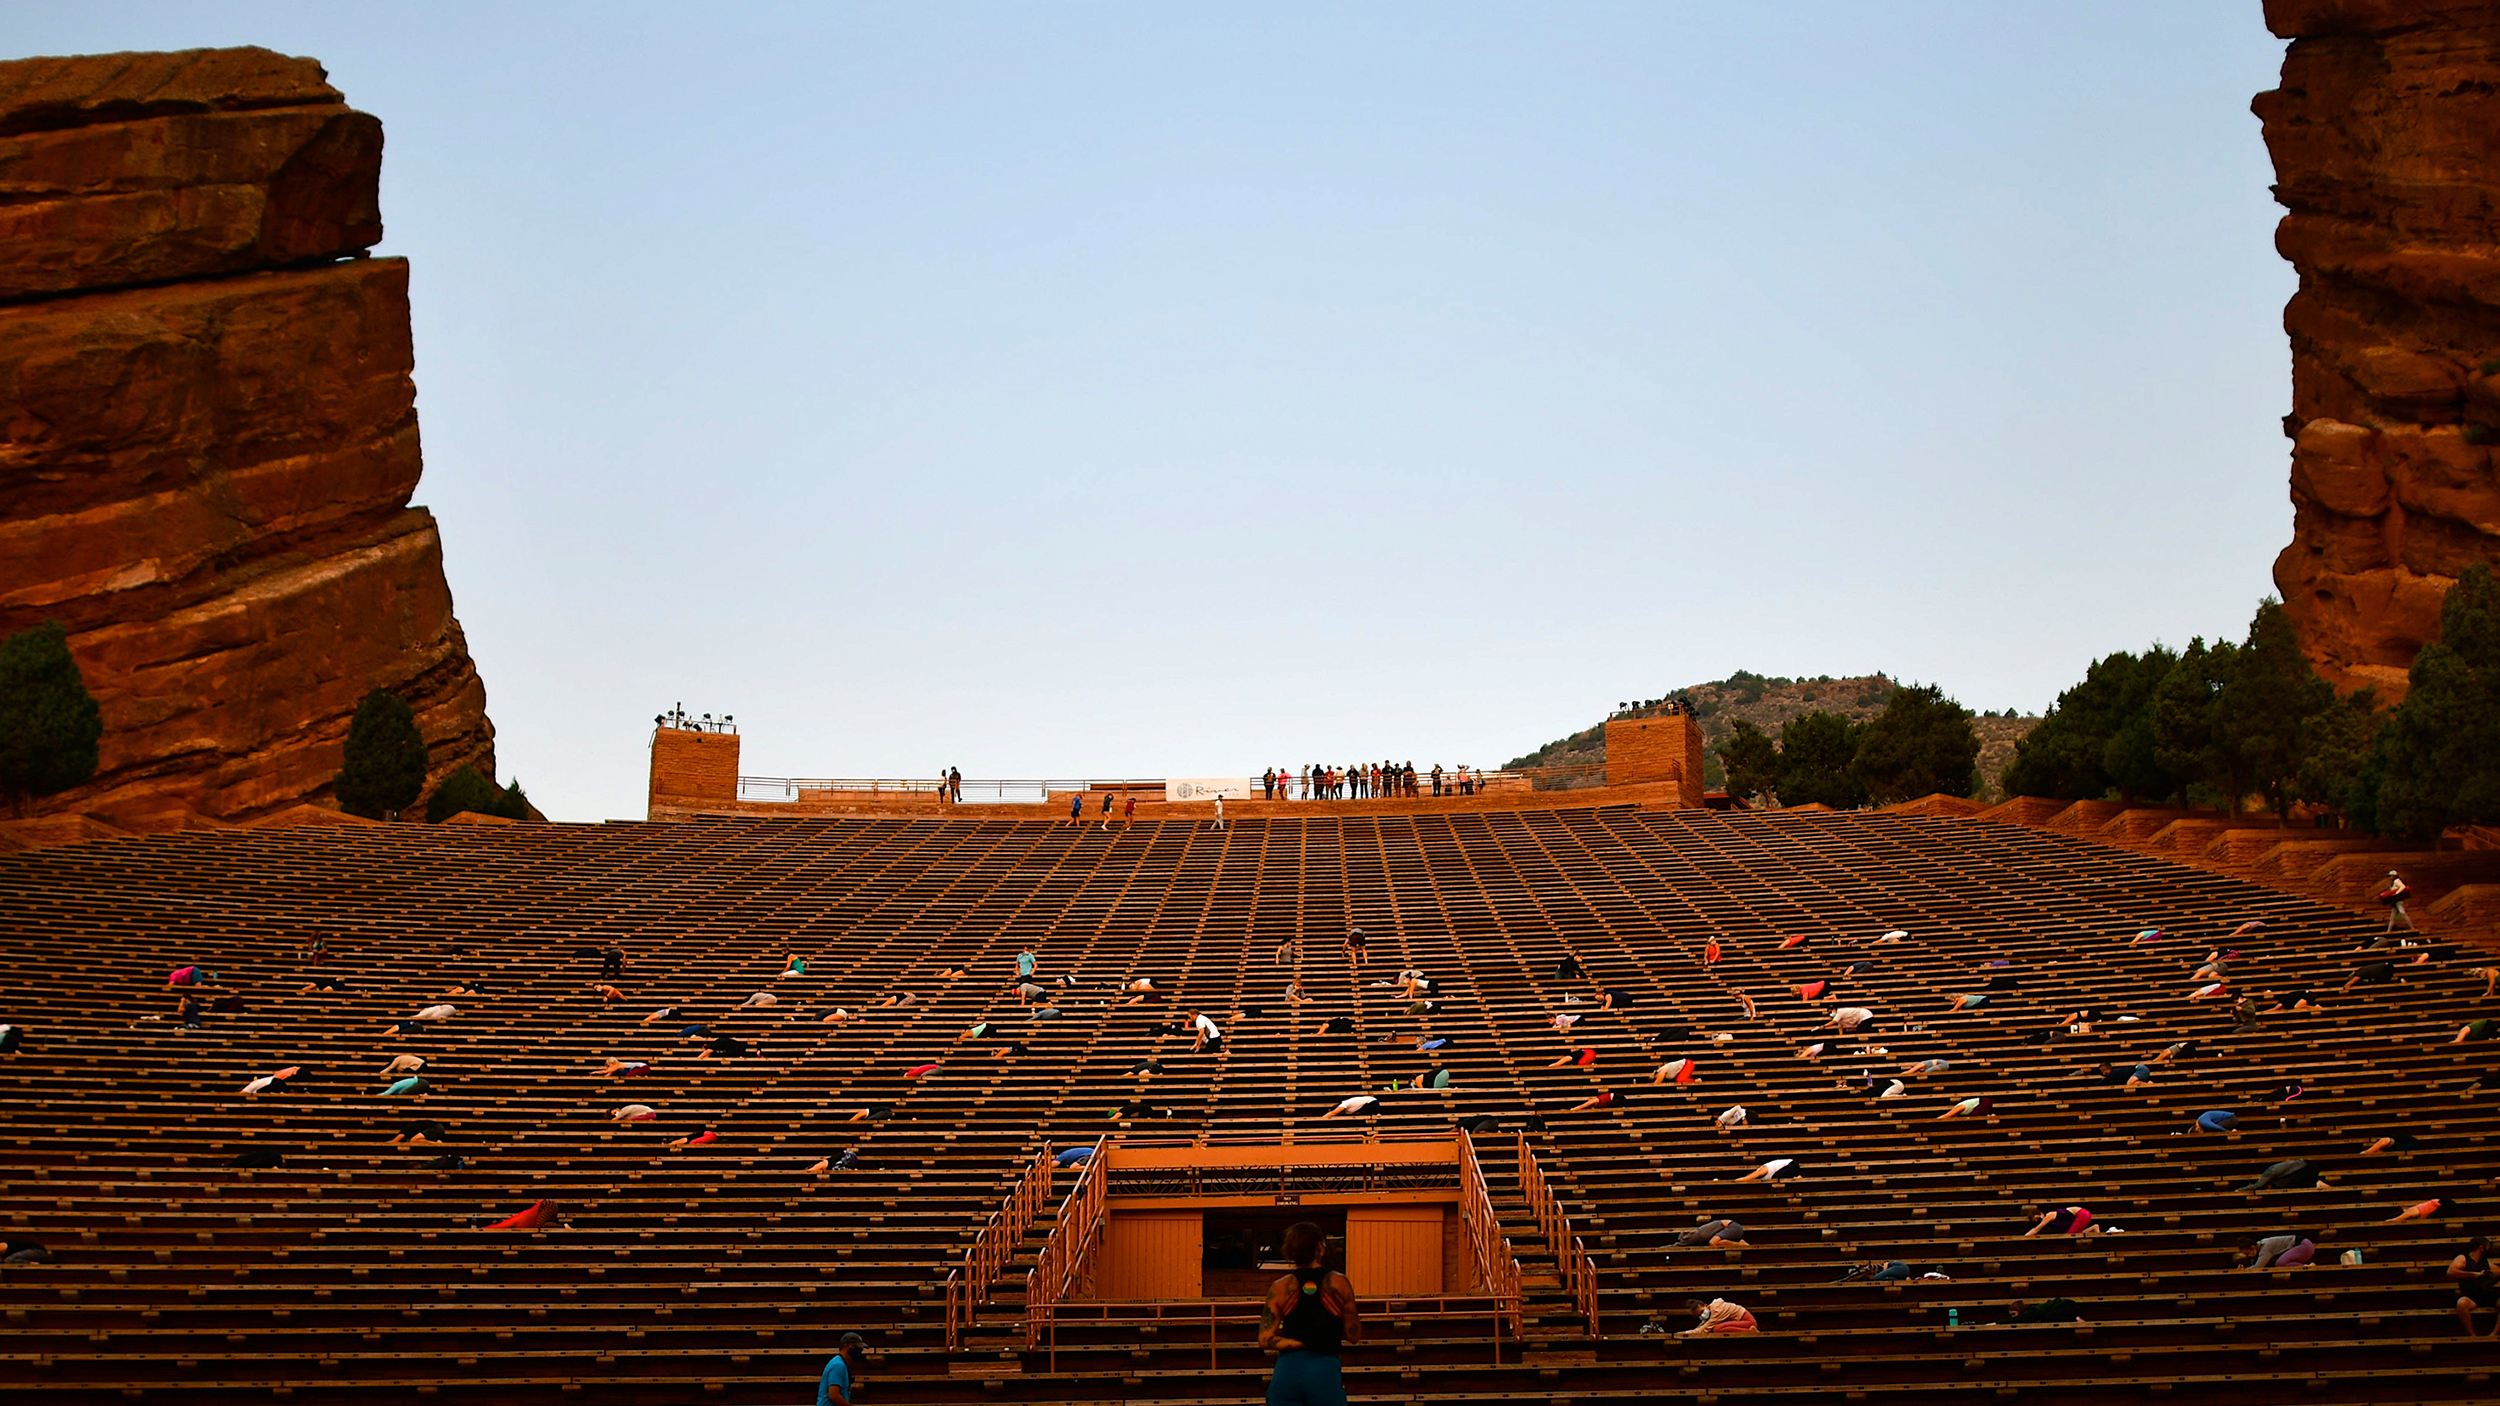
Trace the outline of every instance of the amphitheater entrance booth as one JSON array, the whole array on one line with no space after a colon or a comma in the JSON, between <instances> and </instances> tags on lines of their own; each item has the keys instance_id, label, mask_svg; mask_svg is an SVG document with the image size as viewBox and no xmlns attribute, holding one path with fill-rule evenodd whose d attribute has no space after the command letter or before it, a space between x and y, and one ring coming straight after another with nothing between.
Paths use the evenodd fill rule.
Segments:
<instances>
[{"instance_id":1,"label":"amphitheater entrance booth","mask_svg":"<svg viewBox=\"0 0 2500 1406\"><path fill-rule=\"evenodd\" d=\"M1066 1198L1025 1286L1026 1346L1056 1348L1061 1332L1132 1331L1138 1323L1156 1323L1165 1342L1204 1323L1212 1361L1222 1346L1243 1347L1252 1338L1266 1290L1292 1267L1280 1251L1284 1231L1298 1221L1318 1222L1336 1247L1331 1263L1349 1274L1366 1304L1404 1318L1448 1318L1490 1325L1497 1362L1504 1330L1520 1331L1517 1263L1495 1220L1471 1140L1461 1136L1335 1142L1174 1144L1103 1141Z\"/></svg>"},{"instance_id":2,"label":"amphitheater entrance booth","mask_svg":"<svg viewBox=\"0 0 2500 1406\"><path fill-rule=\"evenodd\" d=\"M1458 1161L1454 1142L1286 1148L1112 1146L1105 1151L1109 1179L1102 1236L1089 1285L1080 1283L1078 1297L1104 1300L1255 1299L1292 1266L1280 1249L1284 1232L1294 1222L1313 1221L1331 1236L1339 1266L1372 1298L1427 1296L1472 1286L1470 1253L1459 1215Z\"/></svg>"}]
</instances>

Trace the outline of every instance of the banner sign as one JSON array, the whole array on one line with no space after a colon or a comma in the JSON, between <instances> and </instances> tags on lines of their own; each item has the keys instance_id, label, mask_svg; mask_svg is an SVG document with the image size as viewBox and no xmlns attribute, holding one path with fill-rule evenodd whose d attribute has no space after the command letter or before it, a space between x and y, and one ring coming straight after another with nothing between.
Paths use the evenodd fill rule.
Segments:
<instances>
[{"instance_id":1,"label":"banner sign","mask_svg":"<svg viewBox=\"0 0 2500 1406\"><path fill-rule=\"evenodd\" d=\"M1190 779L1166 779L1163 798L1167 802L1211 802L1219 797L1236 800L1254 798L1259 792L1259 782L1254 778L1194 778Z\"/></svg>"}]
</instances>

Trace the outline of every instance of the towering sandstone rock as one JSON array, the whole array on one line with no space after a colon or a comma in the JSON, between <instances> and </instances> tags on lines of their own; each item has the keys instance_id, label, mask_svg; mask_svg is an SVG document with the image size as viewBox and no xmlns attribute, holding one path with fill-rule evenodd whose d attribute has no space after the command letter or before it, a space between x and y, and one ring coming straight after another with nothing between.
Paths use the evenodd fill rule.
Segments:
<instances>
[{"instance_id":1,"label":"towering sandstone rock","mask_svg":"<svg viewBox=\"0 0 2500 1406\"><path fill-rule=\"evenodd\" d=\"M2412 654L2436 633L2439 602L2455 575L2471 562L2500 560L2500 203L2500 0L2267 0L2265 17L2274 34L2291 40L2279 88L2254 100L2277 173L2276 196L2289 212L2278 229L2278 250L2297 267L2301 286L2284 314L2293 349L2293 541L2276 560L2274 577L2312 659L2340 686L2375 684L2388 702L2402 695Z\"/></svg>"},{"instance_id":2,"label":"towering sandstone rock","mask_svg":"<svg viewBox=\"0 0 2500 1406\"><path fill-rule=\"evenodd\" d=\"M364 257L379 237L380 123L345 106L317 63L253 48L0 62L0 632L57 618L104 712L103 762L93 784L42 804L139 825L262 816L327 795L355 703L377 685L410 699L431 746L435 780L467 761L492 774L492 724L451 603L434 520L408 501L420 475L405 262Z\"/></svg>"}]
</instances>

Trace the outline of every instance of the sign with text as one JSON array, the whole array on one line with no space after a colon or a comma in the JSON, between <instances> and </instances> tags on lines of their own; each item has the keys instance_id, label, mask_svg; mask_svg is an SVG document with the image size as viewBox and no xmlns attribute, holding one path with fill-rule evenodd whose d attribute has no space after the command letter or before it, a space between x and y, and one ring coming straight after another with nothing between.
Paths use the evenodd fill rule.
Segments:
<instances>
[{"instance_id":1,"label":"sign with text","mask_svg":"<svg viewBox=\"0 0 2500 1406\"><path fill-rule=\"evenodd\" d=\"M1193 778L1189 779L1166 779L1163 798L1167 802L1210 802L1220 797L1237 800L1251 798L1259 792L1258 782L1252 778Z\"/></svg>"}]
</instances>

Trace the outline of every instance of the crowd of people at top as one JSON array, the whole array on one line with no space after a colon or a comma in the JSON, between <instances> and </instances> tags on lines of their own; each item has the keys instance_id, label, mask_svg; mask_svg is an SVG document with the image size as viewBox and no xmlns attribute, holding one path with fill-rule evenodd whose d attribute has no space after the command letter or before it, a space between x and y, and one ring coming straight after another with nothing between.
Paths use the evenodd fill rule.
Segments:
<instances>
[{"instance_id":1,"label":"crowd of people at top","mask_svg":"<svg viewBox=\"0 0 2500 1406\"><path fill-rule=\"evenodd\" d=\"M1269 768L1259 776L1262 800L1335 800L1473 796L1483 787L1483 772L1463 765L1447 770L1437 763L1421 771L1412 761L1357 763L1342 767L1323 765Z\"/></svg>"}]
</instances>

